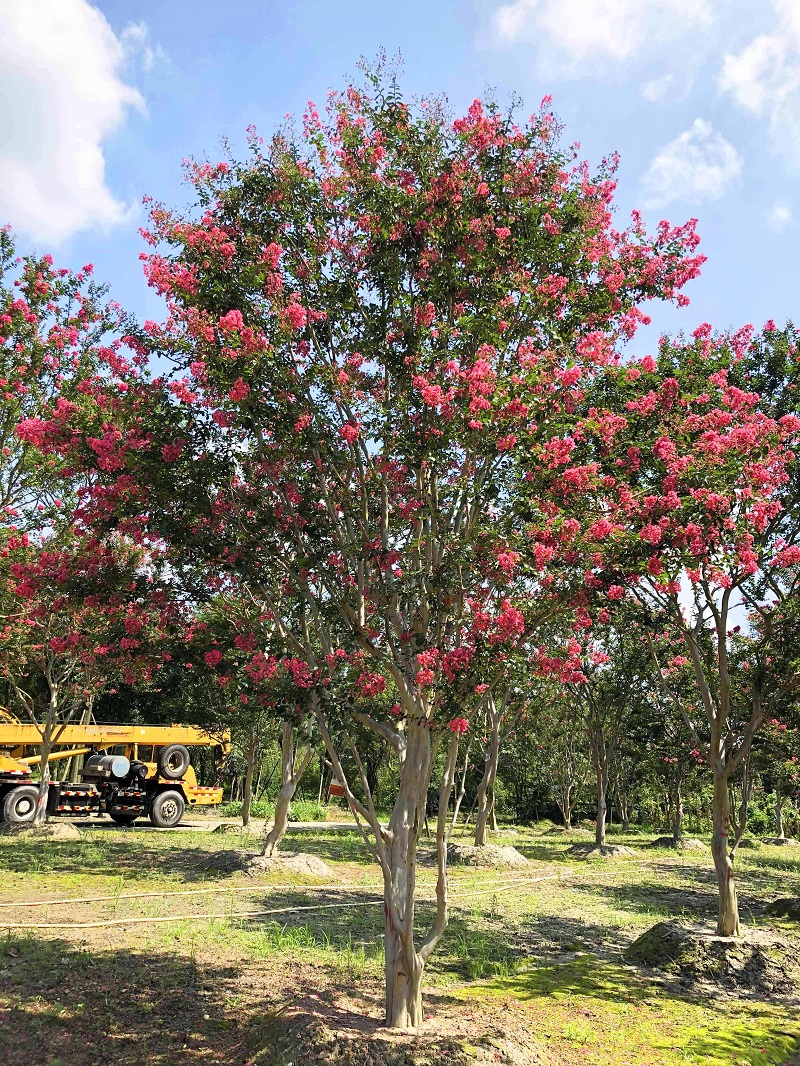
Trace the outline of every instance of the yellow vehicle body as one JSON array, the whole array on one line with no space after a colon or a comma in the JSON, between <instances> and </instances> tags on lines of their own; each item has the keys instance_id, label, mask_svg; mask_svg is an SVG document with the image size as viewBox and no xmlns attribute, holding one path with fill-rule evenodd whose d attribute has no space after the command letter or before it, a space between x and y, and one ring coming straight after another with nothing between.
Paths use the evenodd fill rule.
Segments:
<instances>
[{"instance_id":1,"label":"yellow vehicle body","mask_svg":"<svg viewBox=\"0 0 800 1066\"><path fill-rule=\"evenodd\" d=\"M129 759L143 762L148 771L147 780L157 779L164 784L172 787L181 786L188 805L214 805L222 802L223 788L198 786L194 768L189 766L182 779L169 781L158 774L157 763L144 758L139 748L151 749L148 754L152 757L156 748L172 744L181 744L187 747L218 747L224 755L230 750L230 738L227 733L220 736L210 734L198 727L178 725L159 726L115 724L71 724L58 729L54 750L48 760L57 760L104 749L115 749L115 754L125 754ZM13 719L10 715L1 715L0 720L0 773L23 776L29 774L31 765L39 762L39 755L25 755L26 749L40 747L42 739L37 726Z\"/></svg>"}]
</instances>

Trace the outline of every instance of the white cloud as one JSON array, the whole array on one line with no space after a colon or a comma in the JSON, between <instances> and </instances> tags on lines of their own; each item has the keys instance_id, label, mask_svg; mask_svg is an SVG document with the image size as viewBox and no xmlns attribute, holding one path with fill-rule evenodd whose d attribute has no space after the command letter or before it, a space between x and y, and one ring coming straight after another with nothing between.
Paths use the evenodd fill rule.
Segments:
<instances>
[{"instance_id":1,"label":"white cloud","mask_svg":"<svg viewBox=\"0 0 800 1066\"><path fill-rule=\"evenodd\" d=\"M659 103L666 100L673 101L683 100L687 97L692 85L692 79L688 77L679 78L674 74L670 73L659 77L651 79L644 83L641 89L642 96L651 103Z\"/></svg>"},{"instance_id":2,"label":"white cloud","mask_svg":"<svg viewBox=\"0 0 800 1066\"><path fill-rule=\"evenodd\" d=\"M764 213L764 220L767 227L775 233L779 233L795 224L793 213L789 205L782 201L777 201Z\"/></svg>"},{"instance_id":3,"label":"white cloud","mask_svg":"<svg viewBox=\"0 0 800 1066\"><path fill-rule=\"evenodd\" d=\"M543 35L576 66L594 68L598 60L630 60L648 45L675 39L689 31L708 26L713 21L715 0L513 0L500 6L493 15L493 28L496 41L502 44L512 44L520 40L540 39Z\"/></svg>"},{"instance_id":4,"label":"white cloud","mask_svg":"<svg viewBox=\"0 0 800 1066\"><path fill-rule=\"evenodd\" d=\"M796 0L770 0L777 17L775 32L756 37L739 53L725 55L718 81L720 89L729 94L740 107L758 117L765 119L774 142L780 150L800 161L800 6Z\"/></svg>"},{"instance_id":5,"label":"white cloud","mask_svg":"<svg viewBox=\"0 0 800 1066\"><path fill-rule=\"evenodd\" d=\"M2 0L0 7L0 220L42 242L57 243L90 226L110 227L126 218L130 210L113 195L105 180L104 140L123 124L131 107L144 111L142 94L123 80L127 49L141 49L148 39L144 26L132 27L118 39L100 11L85 0Z\"/></svg>"},{"instance_id":6,"label":"white cloud","mask_svg":"<svg viewBox=\"0 0 800 1066\"><path fill-rule=\"evenodd\" d=\"M653 160L642 181L646 208L660 208L679 200L694 202L717 199L722 196L741 173L742 161L736 149L706 121L697 118L691 127L661 149Z\"/></svg>"},{"instance_id":7,"label":"white cloud","mask_svg":"<svg viewBox=\"0 0 800 1066\"><path fill-rule=\"evenodd\" d=\"M130 24L124 28L120 36L120 40L126 57L138 59L144 72L149 73L153 68L157 61L165 61L168 57L160 45L151 43L149 29L144 22Z\"/></svg>"}]
</instances>

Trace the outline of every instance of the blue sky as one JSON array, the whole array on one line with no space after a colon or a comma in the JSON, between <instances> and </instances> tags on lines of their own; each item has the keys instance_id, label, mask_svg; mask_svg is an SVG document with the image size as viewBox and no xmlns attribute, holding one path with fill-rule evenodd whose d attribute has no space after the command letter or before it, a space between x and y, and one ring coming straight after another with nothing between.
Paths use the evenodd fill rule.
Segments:
<instances>
[{"instance_id":1,"label":"blue sky","mask_svg":"<svg viewBox=\"0 0 800 1066\"><path fill-rule=\"evenodd\" d=\"M254 122L266 136L287 112L301 113L310 98L322 104L328 88L341 86L363 56L373 58L381 47L403 56L407 94L445 93L457 111L490 86L503 98L516 92L531 112L548 92L565 126L565 140L581 142L581 154L594 162L615 149L620 152L619 225L639 206L649 224L697 217L707 262L701 279L689 286L690 308L660 311L637 347L653 345L655 328L689 328L706 319L720 328L800 316L796 246L800 232L800 0L402 0L283 0L3 0L0 10L0 220L12 224L23 248L51 251L59 262L75 266L91 260L118 300L141 318L160 316L160 305L143 283L139 261L143 194L180 206L187 198L179 164L187 155L216 158L223 136L241 146L246 125Z\"/></svg>"}]
</instances>

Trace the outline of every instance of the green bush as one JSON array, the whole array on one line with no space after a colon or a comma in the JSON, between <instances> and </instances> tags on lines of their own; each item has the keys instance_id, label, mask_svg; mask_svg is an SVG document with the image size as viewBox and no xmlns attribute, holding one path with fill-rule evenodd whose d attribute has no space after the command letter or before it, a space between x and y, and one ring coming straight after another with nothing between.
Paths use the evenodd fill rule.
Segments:
<instances>
[{"instance_id":1,"label":"green bush","mask_svg":"<svg viewBox=\"0 0 800 1066\"><path fill-rule=\"evenodd\" d=\"M300 800L292 803L290 815L291 820L298 821L326 821L328 807L319 804L315 801Z\"/></svg>"},{"instance_id":2,"label":"green bush","mask_svg":"<svg viewBox=\"0 0 800 1066\"><path fill-rule=\"evenodd\" d=\"M271 818L274 814L274 803L270 801L260 801L251 803L251 818ZM234 801L221 804L218 810L220 817L241 817L243 806L242 801Z\"/></svg>"}]
</instances>

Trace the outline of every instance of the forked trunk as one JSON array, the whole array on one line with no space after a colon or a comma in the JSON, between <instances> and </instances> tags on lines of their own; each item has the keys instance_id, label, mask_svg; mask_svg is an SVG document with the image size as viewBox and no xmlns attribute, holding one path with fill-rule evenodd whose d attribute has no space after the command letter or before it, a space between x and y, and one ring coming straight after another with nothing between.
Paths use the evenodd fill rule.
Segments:
<instances>
[{"instance_id":1,"label":"forked trunk","mask_svg":"<svg viewBox=\"0 0 800 1066\"><path fill-rule=\"evenodd\" d=\"M450 735L439 798L436 838L437 873L435 919L426 937L417 950L414 937L416 885L416 858L418 841L426 820L426 808L433 761L432 741L427 708L409 722L407 731L376 729L392 746L397 754L400 772L396 798L388 826L379 821L362 761L354 744L350 743L365 793L365 804L352 791L318 701L316 705L317 722L338 780L342 782L350 808L356 816L365 841L380 865L384 883L385 930L385 1021L389 1027L411 1029L420 1026L423 1018L421 989L425 966L445 930L448 919L447 855L449 806L453 789L458 748L458 733ZM367 831L367 825L372 831L372 840Z\"/></svg>"},{"instance_id":2,"label":"forked trunk","mask_svg":"<svg viewBox=\"0 0 800 1066\"><path fill-rule=\"evenodd\" d=\"M476 847L484 846L487 842L487 832L493 809L494 787L499 763L501 712L495 708L493 700L490 696L487 711L489 739L485 754L485 769L477 792L477 810L474 843ZM492 821L492 827L496 829L496 822Z\"/></svg>"},{"instance_id":3,"label":"forked trunk","mask_svg":"<svg viewBox=\"0 0 800 1066\"><path fill-rule=\"evenodd\" d=\"M295 749L293 728L290 722L284 722L282 737L282 786L276 800L273 826L267 834L262 854L270 858L277 852L288 828L291 803L304 772L309 764L313 753L311 748Z\"/></svg>"},{"instance_id":4,"label":"forked trunk","mask_svg":"<svg viewBox=\"0 0 800 1066\"><path fill-rule=\"evenodd\" d=\"M717 935L735 937L740 935L740 925L737 895L734 877L733 860L728 849L730 828L730 808L727 776L722 771L719 760L714 760L713 822L712 851L718 885L718 912Z\"/></svg>"},{"instance_id":5,"label":"forked trunk","mask_svg":"<svg viewBox=\"0 0 800 1066\"><path fill-rule=\"evenodd\" d=\"M619 798L620 804L620 808L622 823L621 827L623 832L627 832L630 827L630 819L629 804L627 792L622 791Z\"/></svg>"},{"instance_id":6,"label":"forked trunk","mask_svg":"<svg viewBox=\"0 0 800 1066\"><path fill-rule=\"evenodd\" d=\"M414 946L414 933L417 843L424 823L431 766L431 748L430 733L426 728L414 725L409 730L406 751L402 763L397 797L390 821L390 836L384 845L387 862L384 870L385 903L386 1025L398 1028L416 1028L422 1022L422 979L424 964Z\"/></svg>"},{"instance_id":7,"label":"forked trunk","mask_svg":"<svg viewBox=\"0 0 800 1066\"><path fill-rule=\"evenodd\" d=\"M451 824L451 833L457 824L461 806L465 795L467 774L469 769L469 757L471 745L471 739L467 745L461 774L459 787L454 806L453 816Z\"/></svg>"}]
</instances>

